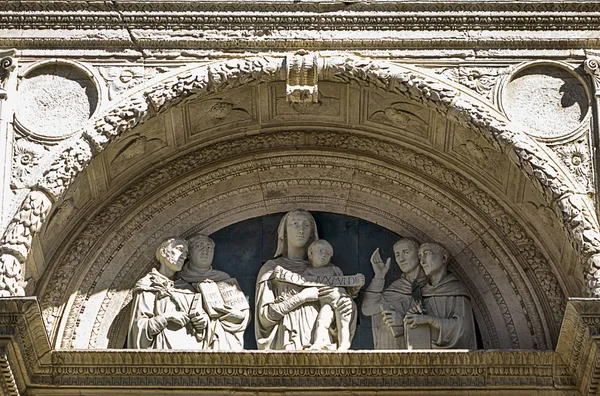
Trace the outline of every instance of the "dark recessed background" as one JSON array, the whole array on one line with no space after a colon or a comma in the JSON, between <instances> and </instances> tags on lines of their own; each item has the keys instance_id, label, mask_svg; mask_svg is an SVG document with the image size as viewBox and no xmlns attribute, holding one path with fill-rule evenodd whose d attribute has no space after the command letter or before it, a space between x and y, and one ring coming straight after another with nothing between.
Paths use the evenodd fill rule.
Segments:
<instances>
[{"instance_id":1,"label":"dark recessed background","mask_svg":"<svg viewBox=\"0 0 600 396\"><path fill-rule=\"evenodd\" d=\"M214 268L228 273L237 279L247 297L254 313L255 291L255 284L258 273L262 265L273 257L276 250L278 226L284 212L246 220L227 227L211 235L216 244ZM311 212L316 220L319 238L329 241L334 249L333 263L342 269L344 273L350 275L358 273L364 273L368 285L374 275L370 262L370 257L374 250L379 246L383 260L393 255L393 245L400 236L378 225L354 217L322 212ZM359 314L357 329L351 349L373 349L373 341L370 318ZM253 318L245 334L245 349L256 349L254 330L254 322ZM398 278L401 273L393 259L387 277L387 284ZM355 300L360 311L360 305L362 301L363 290Z\"/></svg>"}]
</instances>

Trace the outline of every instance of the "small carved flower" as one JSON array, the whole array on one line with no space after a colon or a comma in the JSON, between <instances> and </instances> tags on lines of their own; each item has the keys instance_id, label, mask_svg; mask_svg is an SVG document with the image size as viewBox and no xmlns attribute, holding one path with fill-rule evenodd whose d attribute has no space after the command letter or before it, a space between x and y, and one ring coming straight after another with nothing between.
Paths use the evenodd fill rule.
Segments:
<instances>
[{"instance_id":1,"label":"small carved flower","mask_svg":"<svg viewBox=\"0 0 600 396\"><path fill-rule=\"evenodd\" d=\"M588 176L590 170L589 155L584 144L575 144L563 148L559 150L559 154L569 169L577 178L579 182L586 186L589 183Z\"/></svg>"},{"instance_id":2,"label":"small carved flower","mask_svg":"<svg viewBox=\"0 0 600 396\"><path fill-rule=\"evenodd\" d=\"M42 151L40 147L31 142L24 140L20 140L15 146L15 162L20 165L25 166L30 166L32 167L38 165L39 161L42 156Z\"/></svg>"},{"instance_id":3,"label":"small carved flower","mask_svg":"<svg viewBox=\"0 0 600 396\"><path fill-rule=\"evenodd\" d=\"M585 148L581 145L577 144L575 145L569 146L564 149L566 163L571 167L576 168L580 167L587 162L587 156Z\"/></svg>"}]
</instances>

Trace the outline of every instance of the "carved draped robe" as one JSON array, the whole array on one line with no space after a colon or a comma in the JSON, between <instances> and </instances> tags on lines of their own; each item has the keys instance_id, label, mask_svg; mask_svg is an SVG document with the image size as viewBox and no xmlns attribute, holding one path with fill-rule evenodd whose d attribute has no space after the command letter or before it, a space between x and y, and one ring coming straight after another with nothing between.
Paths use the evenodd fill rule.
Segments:
<instances>
[{"instance_id":1,"label":"carved draped robe","mask_svg":"<svg viewBox=\"0 0 600 396\"><path fill-rule=\"evenodd\" d=\"M195 336L195 332L189 323L183 327L171 322L167 322L163 315L173 312L190 312L195 293L193 291L176 289L171 280L163 275L156 268L137 282L133 291L134 296L132 317L131 318L127 343L127 348L140 349L205 349L205 341L198 341Z\"/></svg>"},{"instance_id":2,"label":"carved draped robe","mask_svg":"<svg viewBox=\"0 0 600 396\"><path fill-rule=\"evenodd\" d=\"M374 349L406 349L405 337L401 336L395 337L389 327L384 323L381 305L387 305L398 313L398 317L401 321L408 310L417 304L412 297L413 284L406 278L402 277L392 282L383 292L385 279L373 279L366 290L362 305L363 314L372 318L372 328L374 345ZM422 278L418 280L418 285L423 286L426 282L426 278Z\"/></svg>"},{"instance_id":3,"label":"carved draped robe","mask_svg":"<svg viewBox=\"0 0 600 396\"><path fill-rule=\"evenodd\" d=\"M211 350L244 350L244 332L249 323L250 317L250 313L248 309L241 311L244 315L243 320L239 323L233 322L227 314L218 318L211 318L206 330L205 343L204 349ZM178 278L175 282L175 287L180 290L186 290L192 292L197 292L199 283L209 279L215 282L226 281L232 279L228 273L210 268L206 270L193 268L188 265L179 273Z\"/></svg>"},{"instance_id":4,"label":"carved draped robe","mask_svg":"<svg viewBox=\"0 0 600 396\"><path fill-rule=\"evenodd\" d=\"M463 283L453 274L449 273L438 285L434 286L428 284L423 287L423 291L424 305L428 315L433 316L439 319L440 325L439 335L436 339L432 339L432 348L449 349L477 349L474 320L470 298L467 290Z\"/></svg>"},{"instance_id":5,"label":"carved draped robe","mask_svg":"<svg viewBox=\"0 0 600 396\"><path fill-rule=\"evenodd\" d=\"M297 274L303 275L309 267L309 262L302 260L294 260L284 257L278 257L265 263L259 272L257 280L256 290L255 329L258 350L301 350L311 345L312 335L320 308L320 302L306 302L287 313L278 321L271 320L268 316L269 305L283 301L299 293L304 287L272 279L274 269L279 266ZM351 335L356 322L356 309L355 305L352 314ZM328 344L337 344L337 340L330 331Z\"/></svg>"},{"instance_id":6,"label":"carved draped robe","mask_svg":"<svg viewBox=\"0 0 600 396\"><path fill-rule=\"evenodd\" d=\"M308 262L301 260L292 260L284 257L280 257L266 262L259 271L256 288L255 330L258 350L301 350L306 346L310 345L312 332L320 307L319 302L309 302L305 303L283 316L282 320L276 321L269 319L268 314L269 305L276 302L280 302L299 293L304 287L271 279L276 266L280 266L297 274L301 274L308 268Z\"/></svg>"}]
</instances>

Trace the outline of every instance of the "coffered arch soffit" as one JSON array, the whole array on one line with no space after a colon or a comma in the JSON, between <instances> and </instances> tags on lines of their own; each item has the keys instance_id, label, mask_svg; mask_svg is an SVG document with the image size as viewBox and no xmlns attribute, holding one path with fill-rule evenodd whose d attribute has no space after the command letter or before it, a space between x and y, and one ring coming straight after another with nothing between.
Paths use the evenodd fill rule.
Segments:
<instances>
[{"instance_id":1,"label":"coffered arch soffit","mask_svg":"<svg viewBox=\"0 0 600 396\"><path fill-rule=\"evenodd\" d=\"M333 58L325 60L320 76L322 81L329 82L330 89L360 89L378 94L396 95L400 100L381 110L379 115L394 124L394 114L400 121L405 111L411 104L423 109L430 109L428 122L438 118L452 120L451 127L473 132L483 141L465 140L457 146L473 144L483 150L482 146L501 155L507 154L544 197L550 211L563 216L563 227L568 230L568 235L577 242L581 252L588 256L595 251L596 226L591 216L585 216L583 226L577 215L586 212L588 203L578 195L574 186L550 155L528 137L512 130L508 121L492 107L451 84L406 67L363 59ZM192 100L198 103L221 93L225 94L235 88L252 86L258 83L282 81L282 59L257 58L231 61L193 68L166 77L145 88L136 91L98 119L93 128L89 128L81 139L73 141L59 157L45 174L39 185L45 193L41 199L34 190L28 200L43 199L47 193L60 204L67 188L86 164L105 149L119 143L118 138L113 145L108 144L116 136L127 137L129 131L152 118L159 119L187 106L174 106ZM551 330L560 320L563 293L573 294L573 286L567 286L555 275L563 270L555 268L548 262L558 262L554 257L549 260L545 257L550 253L539 250L539 244L531 240L536 251L533 256L539 255L545 263L546 286L535 280L533 288L547 288L544 292L530 298L531 303L535 305L539 322L554 323L545 334L538 326L538 334L523 343L527 345L546 346L555 340L556 331ZM376 126L369 128L362 127L361 133L353 133L348 127L342 133L337 125L337 130L330 132L310 132L337 142L348 141L342 146L329 148L339 154L340 150L349 151L358 144L374 145L367 141L372 137ZM69 331L65 321L60 329L57 320L61 316L64 306L49 298L46 318L49 329L54 333ZM382 220L401 213L399 205L384 216L367 215L359 216L382 224L389 223L388 228L404 234L408 228ZM20 246L8 246L12 240L5 238L6 251L20 253L14 255L20 260L25 260L31 245L31 239L20 240ZM321 206L314 204L307 198L293 203L310 209L340 212L339 203ZM419 229L408 232L422 237L442 240L452 245L451 237L438 236L435 232ZM241 144L240 136L248 133L247 129L241 128L231 134L232 143ZM46 282L67 268L52 267L44 276ZM264 130L266 135L289 134L293 132L279 132L274 125L271 131ZM541 295L548 296L553 288L556 305L550 308L553 299L539 299ZM38 223L43 221L51 208L46 204ZM509 215L514 210L509 203L496 201L500 207L507 206ZM307 195L321 196L319 192L311 187L300 189L312 192ZM9 228L8 235L20 224L17 218ZM461 167L451 160L448 169L454 170ZM289 205L270 208L270 212L284 210ZM41 282L38 288L43 299L45 282ZM410 155L406 158L421 158L432 161L431 157ZM278 84L268 85L261 84L256 89L263 90ZM472 172L461 172L468 175L467 182L471 184ZM261 213L251 211L245 214L246 218ZM533 277L522 276L523 282L531 282ZM461 254L465 249L455 248L453 254ZM443 168L432 162L432 171ZM484 189L498 190L483 182ZM521 270L527 266L526 259L520 263ZM72 342L75 338L62 337L63 341ZM505 242L504 235L499 234L496 239ZM531 230L525 230L524 235L535 235ZM384 145L390 138L386 137L379 140ZM376 112L367 115L367 119L377 116ZM358 141L361 134L365 137L362 143ZM268 199L263 198L262 211ZM350 143L355 134L357 141ZM334 138L345 134L347 138ZM449 184L455 184L451 176ZM227 102L217 101L214 105ZM279 150L285 150L284 144ZM381 157L380 152L374 157ZM226 226L226 221L219 225Z\"/></svg>"}]
</instances>

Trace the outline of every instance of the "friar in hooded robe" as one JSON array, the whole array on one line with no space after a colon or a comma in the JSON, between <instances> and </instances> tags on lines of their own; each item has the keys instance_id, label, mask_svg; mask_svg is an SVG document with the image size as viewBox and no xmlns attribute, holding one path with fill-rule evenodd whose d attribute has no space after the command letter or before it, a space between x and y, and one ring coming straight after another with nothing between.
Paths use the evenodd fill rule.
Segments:
<instances>
[{"instance_id":1,"label":"friar in hooded robe","mask_svg":"<svg viewBox=\"0 0 600 396\"><path fill-rule=\"evenodd\" d=\"M209 322L206 327L206 334L203 339L205 350L244 350L244 332L250 322L250 311L246 300L242 307L223 305L211 307L207 307L207 296L203 295L203 307L209 315ZM237 286L235 279L225 272L213 269L213 265L215 242L210 238L200 233L188 239L189 248L188 261L175 280L175 288L179 290L194 293L202 292L204 283L218 283L222 282ZM237 290L241 296L241 290Z\"/></svg>"},{"instance_id":2,"label":"friar in hooded robe","mask_svg":"<svg viewBox=\"0 0 600 396\"><path fill-rule=\"evenodd\" d=\"M137 282L133 290L133 310L130 323L127 344L128 348L137 349L205 349L205 343L203 339L208 319L200 305L198 307L199 295L195 290L177 289L172 279L175 274L181 270L188 253L188 245L186 240L181 238L168 238L157 248L156 255L159 265L158 269L154 268L145 276Z\"/></svg>"},{"instance_id":3,"label":"friar in hooded robe","mask_svg":"<svg viewBox=\"0 0 600 396\"><path fill-rule=\"evenodd\" d=\"M405 317L405 325L414 328L421 326L428 326L430 330L431 349L477 349L475 326L470 296L464 284L452 273L448 272L447 268L450 257L448 251L441 245L437 243L425 243L420 247L419 254L421 266L429 279L428 285L423 286L424 314L412 308Z\"/></svg>"},{"instance_id":4,"label":"friar in hooded robe","mask_svg":"<svg viewBox=\"0 0 600 396\"><path fill-rule=\"evenodd\" d=\"M371 263L375 272L374 277L365 292L362 304L362 311L365 316L371 316L374 345L374 349L406 349L403 324L404 315L412 308L422 303L421 288L427 281L420 265L418 256L419 244L410 238L402 238L395 243L393 248L396 261L402 273L401 277L393 282L384 290L385 276L389 269L391 260L389 257L384 264L377 248L371 257Z\"/></svg>"}]
</instances>

